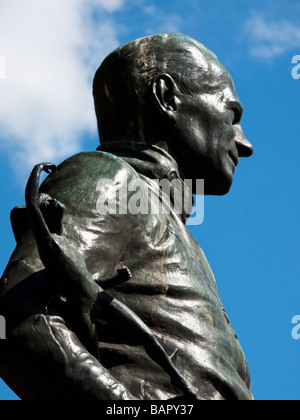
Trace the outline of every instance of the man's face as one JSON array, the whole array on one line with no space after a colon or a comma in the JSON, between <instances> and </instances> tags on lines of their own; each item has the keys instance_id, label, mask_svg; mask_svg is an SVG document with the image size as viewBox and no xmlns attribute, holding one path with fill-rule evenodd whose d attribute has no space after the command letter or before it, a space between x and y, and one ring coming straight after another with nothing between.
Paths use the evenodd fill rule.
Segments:
<instances>
[{"instance_id":1,"label":"man's face","mask_svg":"<svg viewBox=\"0 0 300 420\"><path fill-rule=\"evenodd\" d=\"M207 80L199 82L199 89L194 89L189 94L183 93L179 95L179 103L176 115L176 136L180 150L177 156L185 177L189 179L205 179L205 195L224 195L230 190L233 180L233 176L240 157L250 157L253 153L253 147L246 139L240 124L243 110L238 98L231 78L226 70L216 62L215 66L210 64Z\"/></svg>"}]
</instances>

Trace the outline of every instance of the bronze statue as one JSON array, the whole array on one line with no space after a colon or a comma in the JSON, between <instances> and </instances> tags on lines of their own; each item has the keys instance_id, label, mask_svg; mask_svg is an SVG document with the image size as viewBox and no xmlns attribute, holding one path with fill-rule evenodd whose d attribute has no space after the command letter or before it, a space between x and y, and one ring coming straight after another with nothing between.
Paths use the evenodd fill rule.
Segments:
<instances>
[{"instance_id":1,"label":"bronze statue","mask_svg":"<svg viewBox=\"0 0 300 420\"><path fill-rule=\"evenodd\" d=\"M0 342L0 376L23 400L167 400L181 396L208 400L251 399L249 367L221 303L213 275L200 247L186 227L189 212L177 212L173 202L183 191L175 188L170 203L155 181L175 179L185 186L185 180L194 180L189 195L196 193L196 179L205 179L205 194L224 195L231 189L234 171L240 157L250 157L254 149L246 139L241 127L242 109L229 74L217 59L217 57L199 42L180 34L162 34L141 39L119 48L104 61L94 79L94 97L101 145L96 152L83 152L67 160L57 167L52 164L36 165L26 187L26 206L14 209L11 216L17 246L0 282L0 315L4 316L7 322L7 339ZM146 210L157 206L157 211L140 211L138 214L124 210L121 194L115 193L126 190L125 210L135 198L136 190L128 187L133 184L139 191L139 201L146 203ZM114 212L99 211L99 199L107 206L114 195L118 202ZM39 179L43 170L51 172L39 189Z\"/></svg>"}]
</instances>

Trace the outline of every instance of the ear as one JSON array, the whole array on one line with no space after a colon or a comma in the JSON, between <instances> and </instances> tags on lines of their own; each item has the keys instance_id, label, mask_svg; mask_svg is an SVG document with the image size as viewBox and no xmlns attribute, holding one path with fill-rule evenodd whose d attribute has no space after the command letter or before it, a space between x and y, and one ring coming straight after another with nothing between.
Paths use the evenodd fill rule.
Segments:
<instances>
[{"instance_id":1,"label":"ear","mask_svg":"<svg viewBox=\"0 0 300 420\"><path fill-rule=\"evenodd\" d=\"M176 113L180 102L179 100L178 93L179 92L176 84L174 80L170 75L166 74L161 74L154 80L153 85L153 92L156 102L162 112L172 114Z\"/></svg>"}]
</instances>

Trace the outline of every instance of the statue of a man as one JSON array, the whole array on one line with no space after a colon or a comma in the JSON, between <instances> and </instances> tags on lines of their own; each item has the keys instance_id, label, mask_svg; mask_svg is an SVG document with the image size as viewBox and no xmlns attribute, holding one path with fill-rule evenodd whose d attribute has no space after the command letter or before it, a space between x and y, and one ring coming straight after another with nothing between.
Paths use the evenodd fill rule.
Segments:
<instances>
[{"instance_id":1,"label":"statue of a man","mask_svg":"<svg viewBox=\"0 0 300 420\"><path fill-rule=\"evenodd\" d=\"M162 34L134 41L116 50L103 62L94 79L94 95L101 145L97 151L80 153L64 162L49 175L41 187L39 201L31 201L27 196L27 208L17 208L11 213L17 247L0 282L0 314L6 318L8 339L1 341L0 376L22 399L99 400L167 400L183 395L186 382L197 398L209 400L251 399L249 371L245 357L223 308L212 272L201 249L186 227L189 212L175 210L174 201L181 189L175 190L169 202L155 180L178 181L181 186L188 180L194 180L188 194L196 194L196 180L205 179L205 195L222 195L229 192L239 158L252 156L253 148L245 137L241 126L242 108L230 76L212 52L191 38L178 34ZM129 212L117 205L114 211L99 211L99 202L104 208L121 191L126 191L126 203L133 199L137 189L148 210L162 204L168 211ZM30 211L34 204L39 207L50 239L46 241ZM128 267L133 278L106 282L107 292L103 292L105 282L93 281L122 272L122 267ZM173 366L185 381L182 388L171 379ZM157 360L160 350L171 363L169 371ZM58 263L51 253L56 250L63 256ZM60 239L61 248L51 242L54 237ZM127 187L134 184L135 190Z\"/></svg>"}]
</instances>

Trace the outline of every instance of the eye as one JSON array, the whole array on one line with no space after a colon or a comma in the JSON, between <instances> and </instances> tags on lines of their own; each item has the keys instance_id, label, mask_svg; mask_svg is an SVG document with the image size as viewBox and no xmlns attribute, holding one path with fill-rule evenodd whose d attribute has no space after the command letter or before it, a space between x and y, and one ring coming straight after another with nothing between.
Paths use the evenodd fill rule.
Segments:
<instances>
[{"instance_id":1,"label":"eye","mask_svg":"<svg viewBox=\"0 0 300 420\"><path fill-rule=\"evenodd\" d=\"M239 124L241 121L242 117L242 113L240 109L236 107L232 107L231 111L232 113L233 120L232 124L235 125Z\"/></svg>"},{"instance_id":2,"label":"eye","mask_svg":"<svg viewBox=\"0 0 300 420\"><path fill-rule=\"evenodd\" d=\"M232 124L235 125L240 124L242 117L243 113L243 109L240 103L236 101L232 101L228 103L228 108L230 111L232 115Z\"/></svg>"}]
</instances>

